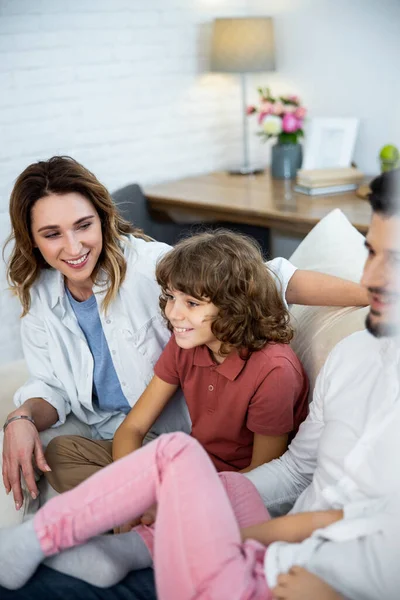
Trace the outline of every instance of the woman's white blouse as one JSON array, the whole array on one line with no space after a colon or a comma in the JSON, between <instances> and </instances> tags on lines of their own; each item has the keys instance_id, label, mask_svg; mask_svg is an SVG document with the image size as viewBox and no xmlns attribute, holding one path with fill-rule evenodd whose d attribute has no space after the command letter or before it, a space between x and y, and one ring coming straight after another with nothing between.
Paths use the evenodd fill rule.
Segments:
<instances>
[{"instance_id":1,"label":"woman's white blouse","mask_svg":"<svg viewBox=\"0 0 400 600\"><path fill-rule=\"evenodd\" d=\"M37 397L43 398L57 410L59 419L55 426L62 424L71 411L78 419L92 427L94 438L110 439L124 418L124 414L119 412L112 413L101 411L92 401L93 369L93 359L84 335L78 324L65 292L63 276L57 270L50 269L42 272L41 277L31 290L31 310L22 320L21 329L23 347L31 378L15 393L14 402L18 407L28 399ZM94 288L102 325L117 375L126 398L132 407L152 379L154 366L170 336L159 309L159 296L160 290L155 278L155 267L158 259L170 249L167 244L156 242L149 242L130 236L124 245L124 254L128 265L126 278L106 315L101 308L104 292L100 285ZM190 432L191 424L185 401L180 390L168 405L152 428L153 433L159 433L178 430ZM283 295L296 268L284 259L279 258L267 263L280 282Z\"/></svg>"}]
</instances>

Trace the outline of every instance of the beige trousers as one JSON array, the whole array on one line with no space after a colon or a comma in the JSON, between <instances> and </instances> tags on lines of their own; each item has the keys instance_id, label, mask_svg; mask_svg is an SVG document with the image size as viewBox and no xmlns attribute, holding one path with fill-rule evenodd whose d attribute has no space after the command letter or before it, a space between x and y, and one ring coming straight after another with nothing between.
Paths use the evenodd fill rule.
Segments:
<instances>
[{"instance_id":1,"label":"beige trousers","mask_svg":"<svg viewBox=\"0 0 400 600\"><path fill-rule=\"evenodd\" d=\"M60 493L70 490L104 467L112 463L112 440L93 440L77 435L67 435L54 438L48 445L45 452L46 459L52 471L44 474L53 489Z\"/></svg>"},{"instance_id":2,"label":"beige trousers","mask_svg":"<svg viewBox=\"0 0 400 600\"><path fill-rule=\"evenodd\" d=\"M112 463L112 440L95 440L79 435L63 435L51 440L47 446L45 453L46 459L52 471L45 474L46 479L53 489L60 493L67 491L75 487L102 468ZM151 441L157 436L150 432L144 439L144 443Z\"/></svg>"}]
</instances>

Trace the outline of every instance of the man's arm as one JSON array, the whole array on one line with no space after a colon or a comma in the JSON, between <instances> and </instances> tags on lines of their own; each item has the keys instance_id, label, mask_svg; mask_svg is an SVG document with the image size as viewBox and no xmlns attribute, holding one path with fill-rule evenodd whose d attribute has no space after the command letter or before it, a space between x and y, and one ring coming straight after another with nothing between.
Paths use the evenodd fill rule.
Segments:
<instances>
[{"instance_id":1,"label":"man's arm","mask_svg":"<svg viewBox=\"0 0 400 600\"><path fill-rule=\"evenodd\" d=\"M343 519L343 510L327 510L325 511L319 511L307 512L291 515L281 516L261 524L252 526L241 530L242 540L253 539L267 546L276 541L282 541L290 543L299 543L310 537L312 533L318 529L325 528L339 520Z\"/></svg>"},{"instance_id":2,"label":"man's arm","mask_svg":"<svg viewBox=\"0 0 400 600\"><path fill-rule=\"evenodd\" d=\"M350 600L374 600L378 599L393 600L398 600L400 587L399 550L400 529L396 520L394 520L390 529L361 537L361 538L341 542L327 541L318 545L311 556L303 566L307 570L321 578L346 598Z\"/></svg>"},{"instance_id":3,"label":"man's arm","mask_svg":"<svg viewBox=\"0 0 400 600\"><path fill-rule=\"evenodd\" d=\"M289 281L286 291L286 300L288 304L297 304L319 306L365 306L369 303L366 290L357 283L323 273L297 269Z\"/></svg>"}]
</instances>

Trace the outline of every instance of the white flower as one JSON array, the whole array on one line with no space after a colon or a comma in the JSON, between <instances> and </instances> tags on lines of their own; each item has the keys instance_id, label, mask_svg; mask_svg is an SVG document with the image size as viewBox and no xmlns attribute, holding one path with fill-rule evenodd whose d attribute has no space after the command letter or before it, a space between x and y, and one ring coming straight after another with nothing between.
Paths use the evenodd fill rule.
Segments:
<instances>
[{"instance_id":1,"label":"white flower","mask_svg":"<svg viewBox=\"0 0 400 600\"><path fill-rule=\"evenodd\" d=\"M268 115L264 120L262 125L264 133L271 136L278 135L282 132L282 119L275 115Z\"/></svg>"}]
</instances>

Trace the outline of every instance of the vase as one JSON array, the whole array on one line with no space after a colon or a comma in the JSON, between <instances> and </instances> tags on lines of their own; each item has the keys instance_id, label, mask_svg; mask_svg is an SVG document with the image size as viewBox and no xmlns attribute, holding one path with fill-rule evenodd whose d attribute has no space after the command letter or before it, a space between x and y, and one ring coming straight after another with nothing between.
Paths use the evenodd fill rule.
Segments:
<instances>
[{"instance_id":1,"label":"vase","mask_svg":"<svg viewBox=\"0 0 400 600\"><path fill-rule=\"evenodd\" d=\"M298 170L301 166L302 160L302 146L298 143L281 143L277 142L272 148L271 174L273 178L280 179L294 179Z\"/></svg>"}]
</instances>

